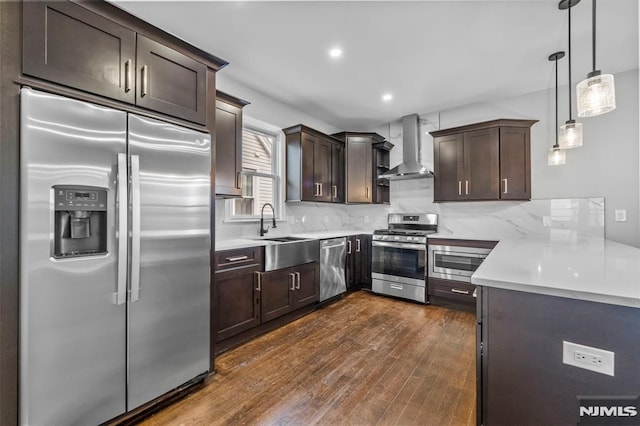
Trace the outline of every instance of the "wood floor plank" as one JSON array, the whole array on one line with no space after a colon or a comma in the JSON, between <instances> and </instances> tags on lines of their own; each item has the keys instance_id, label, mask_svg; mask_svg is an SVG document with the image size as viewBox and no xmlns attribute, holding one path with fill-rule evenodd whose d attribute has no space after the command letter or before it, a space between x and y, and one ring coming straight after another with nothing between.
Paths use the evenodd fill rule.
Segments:
<instances>
[{"instance_id":1,"label":"wood floor plank","mask_svg":"<svg viewBox=\"0 0 640 426\"><path fill-rule=\"evenodd\" d=\"M296 321L223 354L216 359L217 373L205 387L143 421L144 425L324 425L398 425L475 425L475 317L470 313L387 298L361 291L348 295L344 298Z\"/></svg>"}]
</instances>

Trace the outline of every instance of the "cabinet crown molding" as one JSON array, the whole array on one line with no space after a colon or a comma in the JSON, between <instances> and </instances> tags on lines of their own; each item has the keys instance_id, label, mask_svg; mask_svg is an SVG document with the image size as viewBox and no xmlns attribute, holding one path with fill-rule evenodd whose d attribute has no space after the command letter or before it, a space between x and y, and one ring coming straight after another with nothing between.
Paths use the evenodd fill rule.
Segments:
<instances>
[{"instance_id":1,"label":"cabinet crown molding","mask_svg":"<svg viewBox=\"0 0 640 426\"><path fill-rule=\"evenodd\" d=\"M216 99L227 103L235 106L241 108L248 105L252 103L242 99L229 94L220 90L216 90Z\"/></svg>"},{"instance_id":2,"label":"cabinet crown molding","mask_svg":"<svg viewBox=\"0 0 640 426\"><path fill-rule=\"evenodd\" d=\"M518 127L529 128L540 120L516 119L506 119L502 118L502 119L493 120L466 125L440 130L429 132L432 137L448 136L448 135L461 133L469 131L498 127Z\"/></svg>"}]
</instances>

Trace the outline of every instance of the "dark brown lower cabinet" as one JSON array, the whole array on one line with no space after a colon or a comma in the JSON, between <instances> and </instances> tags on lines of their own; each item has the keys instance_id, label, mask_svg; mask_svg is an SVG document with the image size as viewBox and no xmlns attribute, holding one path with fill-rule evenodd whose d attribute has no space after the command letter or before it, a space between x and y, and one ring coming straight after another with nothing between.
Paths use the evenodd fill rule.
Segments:
<instances>
[{"instance_id":1,"label":"dark brown lower cabinet","mask_svg":"<svg viewBox=\"0 0 640 426\"><path fill-rule=\"evenodd\" d=\"M635 400L625 401L624 396L637 398L640 388L640 316L637 308L545 295L482 286L478 287L477 336L478 424L491 425L522 425L637 424L637 418L608 416L596 417L580 416L578 400L580 396L597 396L607 408L634 404ZM610 376L563 363L563 341L609 350L615 354L614 375Z\"/></svg>"},{"instance_id":2,"label":"dark brown lower cabinet","mask_svg":"<svg viewBox=\"0 0 640 426\"><path fill-rule=\"evenodd\" d=\"M257 273L263 270L263 256L261 247L248 248L216 252L213 258L215 272L211 306L212 306L212 340L219 342L256 326L261 323L260 294L257 279Z\"/></svg>"},{"instance_id":3,"label":"dark brown lower cabinet","mask_svg":"<svg viewBox=\"0 0 640 426\"><path fill-rule=\"evenodd\" d=\"M217 342L259 325L261 320L260 305L260 297L257 285L257 273L262 269L260 265L256 265L219 273L216 277L215 315L216 321L215 340Z\"/></svg>"},{"instance_id":4,"label":"dark brown lower cabinet","mask_svg":"<svg viewBox=\"0 0 640 426\"><path fill-rule=\"evenodd\" d=\"M347 237L347 249L346 266L345 270L346 276L347 289L350 290L362 287L370 289L371 285L371 235L362 234Z\"/></svg>"},{"instance_id":5,"label":"dark brown lower cabinet","mask_svg":"<svg viewBox=\"0 0 640 426\"><path fill-rule=\"evenodd\" d=\"M346 282L347 290L351 290L359 288L360 265L359 261L356 261L357 256L356 249L356 236L355 235L351 236L347 236L346 239L347 244L346 263L345 268Z\"/></svg>"},{"instance_id":6,"label":"dark brown lower cabinet","mask_svg":"<svg viewBox=\"0 0 640 426\"><path fill-rule=\"evenodd\" d=\"M451 305L468 310L475 310L476 304L476 298L474 295L476 286L470 283L460 281L446 280L430 277L428 279L428 294L430 303L438 305Z\"/></svg>"},{"instance_id":7,"label":"dark brown lower cabinet","mask_svg":"<svg viewBox=\"0 0 640 426\"><path fill-rule=\"evenodd\" d=\"M293 310L293 291L295 291L295 274L292 268L285 269L262 273L259 274L259 279L261 291L261 296L260 300L262 315L262 321L266 322L279 317Z\"/></svg>"},{"instance_id":8,"label":"dark brown lower cabinet","mask_svg":"<svg viewBox=\"0 0 640 426\"><path fill-rule=\"evenodd\" d=\"M372 235L368 234L362 234L357 237L359 240L359 244L357 244L358 256L357 260L359 264L359 269L360 273L359 278L360 287L367 289L371 289L372 285L371 274L372 262L371 264L372 252Z\"/></svg>"},{"instance_id":9,"label":"dark brown lower cabinet","mask_svg":"<svg viewBox=\"0 0 640 426\"><path fill-rule=\"evenodd\" d=\"M261 293L261 310L263 323L277 318L297 309L313 303L319 300L319 262L314 262L306 264L258 274Z\"/></svg>"}]
</instances>

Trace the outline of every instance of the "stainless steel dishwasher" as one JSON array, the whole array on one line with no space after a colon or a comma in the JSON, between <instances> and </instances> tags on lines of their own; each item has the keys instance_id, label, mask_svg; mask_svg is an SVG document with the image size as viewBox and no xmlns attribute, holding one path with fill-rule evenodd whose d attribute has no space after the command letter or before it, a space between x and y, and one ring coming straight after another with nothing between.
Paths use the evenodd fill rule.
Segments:
<instances>
[{"instance_id":1,"label":"stainless steel dishwasher","mask_svg":"<svg viewBox=\"0 0 640 426\"><path fill-rule=\"evenodd\" d=\"M346 237L322 240L320 246L320 302L324 301L340 294L346 292L345 264L346 262Z\"/></svg>"}]
</instances>

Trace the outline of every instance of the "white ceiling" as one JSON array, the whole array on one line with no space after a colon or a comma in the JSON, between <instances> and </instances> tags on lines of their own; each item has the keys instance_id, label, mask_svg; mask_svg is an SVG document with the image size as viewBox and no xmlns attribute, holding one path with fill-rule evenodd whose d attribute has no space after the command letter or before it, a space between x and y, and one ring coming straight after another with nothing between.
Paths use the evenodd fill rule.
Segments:
<instances>
[{"instance_id":1,"label":"white ceiling","mask_svg":"<svg viewBox=\"0 0 640 426\"><path fill-rule=\"evenodd\" d=\"M279 100L339 128L355 131L369 130L411 113L430 113L476 102L493 100L554 87L553 64L546 59L554 51L567 49L567 11L558 10L558 0L455 1L238 1L141 1L113 0L119 7L231 63L222 72L226 77ZM607 74L638 68L638 0L601 0L597 5L597 67ZM572 61L574 85L591 70L591 0L582 0L572 11ZM560 61L560 84L567 84L567 63L567 56ZM340 46L344 53L340 60L332 60L327 53L332 46ZM380 98L385 91L393 94L393 100L385 104Z\"/></svg>"}]
</instances>

